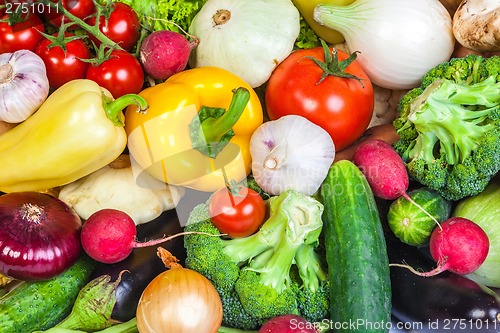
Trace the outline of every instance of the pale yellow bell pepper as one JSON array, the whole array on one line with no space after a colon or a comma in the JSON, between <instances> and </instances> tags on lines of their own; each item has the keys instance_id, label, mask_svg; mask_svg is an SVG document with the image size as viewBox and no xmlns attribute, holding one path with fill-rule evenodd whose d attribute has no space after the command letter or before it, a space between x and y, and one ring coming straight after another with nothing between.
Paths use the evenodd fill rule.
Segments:
<instances>
[{"instance_id":1,"label":"pale yellow bell pepper","mask_svg":"<svg viewBox=\"0 0 500 333\"><path fill-rule=\"evenodd\" d=\"M123 122L124 118L122 110L132 104L137 108L146 109L148 104L142 97L132 94L113 100L110 93L91 80L82 79L70 81L53 92L33 115L12 129L0 135L0 191L5 192L32 191L41 191L67 184L87 175L105 166L118 157L125 150L127 139Z\"/></svg>"}]
</instances>

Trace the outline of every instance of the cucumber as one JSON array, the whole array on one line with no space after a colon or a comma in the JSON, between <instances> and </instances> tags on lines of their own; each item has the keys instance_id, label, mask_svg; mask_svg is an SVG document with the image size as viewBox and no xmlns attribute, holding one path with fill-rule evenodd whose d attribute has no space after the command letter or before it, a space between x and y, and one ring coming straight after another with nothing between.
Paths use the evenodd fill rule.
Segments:
<instances>
[{"instance_id":1,"label":"cucumber","mask_svg":"<svg viewBox=\"0 0 500 333\"><path fill-rule=\"evenodd\" d=\"M389 208L387 219L389 227L396 237L404 243L415 246L420 246L425 245L429 241L431 233L438 224L433 220L419 208L405 198L401 197L392 202ZM445 199L436 192L425 187L423 187L408 192L408 196L412 199L439 222L442 222L450 217L452 208L451 202Z\"/></svg>"},{"instance_id":2,"label":"cucumber","mask_svg":"<svg viewBox=\"0 0 500 333\"><path fill-rule=\"evenodd\" d=\"M26 333L41 330L45 330L51 328L68 315L80 290L88 282L94 266L94 262L86 256L82 256L79 260L63 273L49 280L28 282L23 282L17 287L7 294L0 298L0 331L3 333Z\"/></svg>"},{"instance_id":3,"label":"cucumber","mask_svg":"<svg viewBox=\"0 0 500 333\"><path fill-rule=\"evenodd\" d=\"M391 320L391 295L390 274L387 250L380 217L373 193L366 179L357 166L347 160L342 160L332 164L320 190L321 196L324 206L323 220L324 224L326 256L330 281L330 319L336 332L389 332Z\"/></svg>"}]
</instances>

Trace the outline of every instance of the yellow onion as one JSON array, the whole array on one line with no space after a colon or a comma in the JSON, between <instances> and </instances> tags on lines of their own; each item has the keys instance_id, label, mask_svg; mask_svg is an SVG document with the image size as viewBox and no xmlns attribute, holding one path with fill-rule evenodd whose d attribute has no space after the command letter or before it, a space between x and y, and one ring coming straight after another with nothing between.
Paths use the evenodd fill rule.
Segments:
<instances>
[{"instance_id":1,"label":"yellow onion","mask_svg":"<svg viewBox=\"0 0 500 333\"><path fill-rule=\"evenodd\" d=\"M158 255L169 269L159 275L151 281L144 291L140 299L136 313L137 327L140 333L217 333L222 321L222 303L219 295L214 287L208 279L196 271L182 267L176 258L166 250L160 247L158 251Z\"/></svg>"}]
</instances>

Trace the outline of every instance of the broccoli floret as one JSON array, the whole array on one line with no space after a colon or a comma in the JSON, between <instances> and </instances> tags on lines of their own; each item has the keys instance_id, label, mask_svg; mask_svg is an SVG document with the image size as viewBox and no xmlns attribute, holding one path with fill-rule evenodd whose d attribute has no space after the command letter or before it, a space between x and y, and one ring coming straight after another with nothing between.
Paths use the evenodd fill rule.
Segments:
<instances>
[{"instance_id":1,"label":"broccoli floret","mask_svg":"<svg viewBox=\"0 0 500 333\"><path fill-rule=\"evenodd\" d=\"M258 231L252 235L240 238L229 238L220 236L220 232L211 222L209 218L199 222L207 216L202 210L208 210L208 203L200 205L191 213L196 216L189 220L184 231L198 231L203 233L184 235L184 241L187 252L186 267L198 271L209 279L220 294L223 304L223 325L244 329L256 329L268 319L281 314L298 314L311 321L321 320L328 316L329 293L324 292L328 278L322 259L315 251L319 245L319 239L322 229L322 219L323 205L314 198L292 191L287 191L278 196L270 197L266 202L268 210L268 218ZM204 233L219 235L219 237L210 236Z\"/></svg>"},{"instance_id":2,"label":"broccoli floret","mask_svg":"<svg viewBox=\"0 0 500 333\"><path fill-rule=\"evenodd\" d=\"M264 321L253 316L246 310L242 304L236 291L234 289L228 293L220 293L222 303L223 311L222 325L233 328L238 328L244 330L250 330L254 329L263 325Z\"/></svg>"},{"instance_id":3,"label":"broccoli floret","mask_svg":"<svg viewBox=\"0 0 500 333\"><path fill-rule=\"evenodd\" d=\"M262 321L283 314L299 314L297 301L296 297L295 286L291 284L279 292L274 288L270 286L262 284L260 275L255 271L244 269L241 273L240 277L235 285L235 289L243 306L247 312L251 313L257 317Z\"/></svg>"},{"instance_id":4,"label":"broccoli floret","mask_svg":"<svg viewBox=\"0 0 500 333\"><path fill-rule=\"evenodd\" d=\"M239 276L239 267L226 255L222 251L222 246L221 239L216 236L209 236L205 234L220 235L220 231L212 224L209 218L204 220L193 218L200 213L204 215L203 211L208 211L208 205L204 203L195 207L184 229L187 232L198 232L201 234L192 234L184 236L186 252L185 266L190 268L200 273L213 282L219 293L231 291ZM196 220L196 224L192 222Z\"/></svg>"},{"instance_id":5,"label":"broccoli floret","mask_svg":"<svg viewBox=\"0 0 500 333\"><path fill-rule=\"evenodd\" d=\"M489 181L500 169L500 81L500 61L498 56L486 58L476 55L470 55L464 58L454 58L433 68L423 77L421 86L410 90L400 101L398 109L398 117L393 123L401 139L394 144L395 149L404 160L411 178L435 190L448 200L457 200L479 193L485 188Z\"/></svg>"}]
</instances>

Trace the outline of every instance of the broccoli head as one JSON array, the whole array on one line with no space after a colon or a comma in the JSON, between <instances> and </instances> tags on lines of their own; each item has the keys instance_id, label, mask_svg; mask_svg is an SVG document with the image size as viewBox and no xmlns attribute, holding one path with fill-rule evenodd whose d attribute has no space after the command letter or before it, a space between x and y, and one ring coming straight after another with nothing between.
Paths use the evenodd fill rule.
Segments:
<instances>
[{"instance_id":1,"label":"broccoli head","mask_svg":"<svg viewBox=\"0 0 500 333\"><path fill-rule=\"evenodd\" d=\"M393 145L404 161L411 178L435 190L448 200L457 200L479 193L485 188L489 181L500 169L500 56L486 58L476 55L470 55L464 58L454 58L437 66L424 75L421 86L413 89L401 98L398 108L398 117L393 123L401 139Z\"/></svg>"},{"instance_id":2,"label":"broccoli head","mask_svg":"<svg viewBox=\"0 0 500 333\"><path fill-rule=\"evenodd\" d=\"M207 234L220 235L219 231L211 222L207 214L208 202L197 206L191 213L184 231L196 231L200 234L190 234L183 236L187 255L185 263L186 267L200 272L212 282L221 297L223 305L223 325L243 329L256 329L269 319L282 314L298 314L311 321L320 321L328 316L329 303L328 280L324 261L315 250L319 247L323 223L322 219L323 205L312 197L291 190L265 200L268 210L268 218L256 233L246 237L234 238L211 236Z\"/></svg>"}]
</instances>

